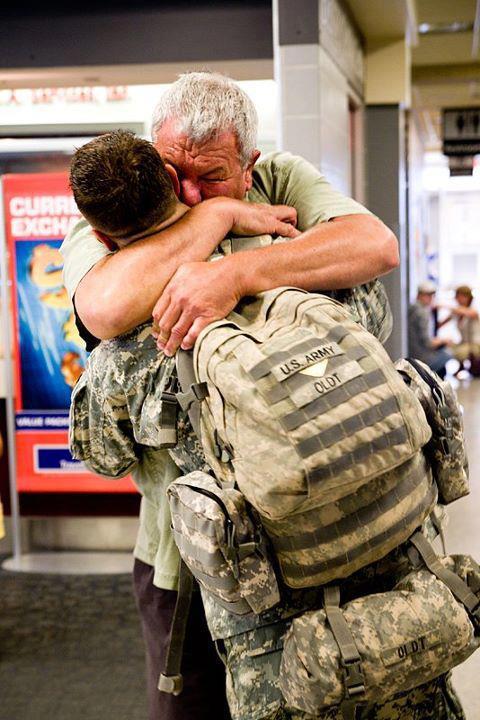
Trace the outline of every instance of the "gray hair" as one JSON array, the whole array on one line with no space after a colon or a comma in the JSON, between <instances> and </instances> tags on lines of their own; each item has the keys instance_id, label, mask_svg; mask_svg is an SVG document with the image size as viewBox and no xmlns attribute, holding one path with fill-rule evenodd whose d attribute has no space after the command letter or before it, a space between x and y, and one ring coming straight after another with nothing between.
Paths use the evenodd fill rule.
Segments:
<instances>
[{"instance_id":1,"label":"gray hair","mask_svg":"<svg viewBox=\"0 0 480 720\"><path fill-rule=\"evenodd\" d=\"M236 134L239 150L240 160L244 167L251 161L256 145L258 118L253 102L243 90L231 79L218 73L208 72L191 72L180 75L177 81L170 86L162 96L154 111L152 123L152 139L156 142L158 133L165 122L170 119L177 120L177 131L186 134L194 143L201 143L213 138L226 131L232 131Z\"/></svg>"}]
</instances>

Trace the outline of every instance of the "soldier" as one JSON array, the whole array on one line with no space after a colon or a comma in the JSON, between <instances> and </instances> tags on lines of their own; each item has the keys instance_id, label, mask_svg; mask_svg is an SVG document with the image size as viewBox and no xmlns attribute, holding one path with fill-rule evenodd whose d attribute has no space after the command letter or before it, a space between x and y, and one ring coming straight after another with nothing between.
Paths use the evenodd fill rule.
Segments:
<instances>
[{"instance_id":1,"label":"soldier","mask_svg":"<svg viewBox=\"0 0 480 720\"><path fill-rule=\"evenodd\" d=\"M170 529L170 517L165 492L167 486L180 472L161 449L157 426L154 439L138 435L136 441L148 446L133 474L142 495L141 526L135 550L135 578L147 649L150 716L166 718L193 715L199 718L229 714L222 703L224 680L222 667L209 638L198 593L194 599L186 649L185 688L179 699L157 691L158 676L163 668L172 614L175 606L179 559ZM91 224L98 239L109 249L120 249L153 233L171 227L192 211L177 199L178 182L174 168L165 165L151 144L124 130L98 137L79 149L72 160L70 182L79 209ZM131 391L139 397L147 394L154 377L157 389L142 405L142 415L149 406L154 418L158 420L163 372L170 379L172 363L159 354L152 336L150 324L144 324L118 339L102 344L93 355L86 376L90 379L88 390L94 396L104 390L116 394L118 354L132 358L121 384L124 389L132 382ZM78 452L94 472L111 477L126 475L132 467L132 457L126 461L123 456L125 438L116 431L118 405L107 418L103 415L108 402L98 405L98 415L79 420L80 409L73 413L73 432L77 434L82 426L90 439L88 453ZM261 206L226 198L217 198L204 203L215 207L215 230L220 237L232 230L239 232L274 232L293 237L298 234L292 222L295 213L287 206ZM183 446L193 451L197 446L188 433ZM98 426L102 417L109 426L106 439ZM118 438L104 457L100 447ZM197 646L202 648L201 664L196 655ZM96 369L100 371L103 381L95 376ZM81 391L77 385L76 398Z\"/></svg>"},{"instance_id":2,"label":"soldier","mask_svg":"<svg viewBox=\"0 0 480 720\"><path fill-rule=\"evenodd\" d=\"M112 338L148 320L160 294L156 315L167 355L181 345L191 347L201 327L215 317L223 317L233 308L240 296L280 285L333 289L351 288L387 272L398 264L397 242L391 231L359 204L333 190L323 176L302 158L276 152L258 161L259 152L255 149L257 118L252 102L233 81L215 73L190 73L183 76L163 94L154 116L153 132L156 149L176 171L180 199L193 209L176 224L157 235L142 239L119 252L110 252L82 219L62 244L65 286L74 302L84 337ZM158 646L166 641L174 603L174 591L158 585L154 570L157 544L156 514L144 497L142 501L140 538L135 554L134 582L149 651L150 683L150 718L164 719L163 699L157 694ZM213 200L218 201L218 195L261 203L268 218L270 203L292 204L301 235L288 244L249 250L207 265L205 261L223 238L226 231ZM391 319L382 295L363 297L357 295L359 312L369 315L378 335L388 336ZM195 718L212 716L208 691L195 698ZM195 648L197 667L207 672L209 664L207 647L198 641ZM158 467L158 475L172 480L179 472L168 457Z\"/></svg>"},{"instance_id":3,"label":"soldier","mask_svg":"<svg viewBox=\"0 0 480 720\"><path fill-rule=\"evenodd\" d=\"M72 450L95 471L108 476L121 476L132 470L152 506L162 519L158 529L167 535L168 531L165 492L168 476L157 473L162 461L162 452L159 448L169 441L162 434L168 426L162 419L162 394L167 390L173 361L157 353L148 325L144 324L117 339L103 342L92 354L85 374L74 391L72 409ZM228 694L231 711L235 720L251 718L309 718L306 714L286 708L277 682L283 637L293 617L307 609L321 604L321 591L286 592L281 606L259 616L237 618L218 606L210 595L204 598L210 629L225 657L228 676ZM363 707L357 717L366 719L463 718L462 712L450 690L448 678L444 677L408 693L404 693L381 705ZM368 567L351 578L351 587L365 587L368 592L390 589L395 580L394 570L404 549L398 549L383 561L382 567ZM173 457L184 472L205 467L203 456L185 417L180 417L178 429L180 450ZM81 208L97 227L101 226L91 209L84 208L73 177L72 184ZM162 221L163 228L171 227L178 218L173 204ZM337 710L321 715L325 720L340 717ZM142 227L137 235L149 231L149 227ZM126 234L121 232L115 237L124 239ZM75 162L71 170L75 176ZM172 541L170 551L175 553Z\"/></svg>"}]
</instances>

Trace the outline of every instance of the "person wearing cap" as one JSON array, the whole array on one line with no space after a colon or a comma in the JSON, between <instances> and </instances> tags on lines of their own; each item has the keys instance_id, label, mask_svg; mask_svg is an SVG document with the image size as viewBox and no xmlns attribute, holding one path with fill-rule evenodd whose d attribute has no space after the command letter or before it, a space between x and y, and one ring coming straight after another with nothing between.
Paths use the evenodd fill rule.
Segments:
<instances>
[{"instance_id":1,"label":"person wearing cap","mask_svg":"<svg viewBox=\"0 0 480 720\"><path fill-rule=\"evenodd\" d=\"M445 348L452 344L452 340L435 336L433 328L433 303L436 291L435 283L427 280L418 285L416 302L410 306L408 314L408 331L409 355L422 361L428 365L443 378L445 377L447 361L452 358L452 354Z\"/></svg>"}]
</instances>

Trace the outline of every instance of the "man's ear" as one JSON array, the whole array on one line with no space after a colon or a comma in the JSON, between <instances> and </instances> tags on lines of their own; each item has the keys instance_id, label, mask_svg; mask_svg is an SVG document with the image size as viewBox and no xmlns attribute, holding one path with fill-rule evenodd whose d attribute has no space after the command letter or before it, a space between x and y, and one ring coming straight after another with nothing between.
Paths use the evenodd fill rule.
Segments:
<instances>
[{"instance_id":1,"label":"man's ear","mask_svg":"<svg viewBox=\"0 0 480 720\"><path fill-rule=\"evenodd\" d=\"M175 193L178 199L180 196L180 184L177 173L174 167L168 163L164 163L167 171L170 177L173 187Z\"/></svg>"},{"instance_id":2,"label":"man's ear","mask_svg":"<svg viewBox=\"0 0 480 720\"><path fill-rule=\"evenodd\" d=\"M118 250L118 245L106 235L99 231L94 229L93 231L99 241L103 243L110 251L114 251Z\"/></svg>"},{"instance_id":3,"label":"man's ear","mask_svg":"<svg viewBox=\"0 0 480 720\"><path fill-rule=\"evenodd\" d=\"M252 154L251 159L246 167L244 172L246 188L246 193L251 189L253 181L252 175L254 166L260 156L260 152L257 148Z\"/></svg>"}]
</instances>

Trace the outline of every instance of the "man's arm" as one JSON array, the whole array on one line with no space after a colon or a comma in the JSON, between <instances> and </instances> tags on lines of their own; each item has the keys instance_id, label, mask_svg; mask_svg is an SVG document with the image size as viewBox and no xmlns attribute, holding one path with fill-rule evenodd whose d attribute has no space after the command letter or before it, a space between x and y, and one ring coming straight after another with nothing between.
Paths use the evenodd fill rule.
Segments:
<instances>
[{"instance_id":1,"label":"man's arm","mask_svg":"<svg viewBox=\"0 0 480 720\"><path fill-rule=\"evenodd\" d=\"M309 290L328 290L350 288L393 270L399 263L397 240L392 232L376 217L364 213L343 216L317 225L288 243L235 254L212 263L191 263L181 266L166 287L153 312L154 322L160 338L169 338L168 342L159 342L167 354L173 354L180 345L185 349L191 348L200 331L212 321L225 317L235 306L241 297L284 285L289 285Z\"/></svg>"},{"instance_id":2,"label":"man's arm","mask_svg":"<svg viewBox=\"0 0 480 720\"><path fill-rule=\"evenodd\" d=\"M127 246L119 252L103 256L83 277L74 291L76 311L86 327L96 338L105 339L124 333L150 317L154 304L169 280L180 266L189 262L206 260L224 237L231 231L241 234L284 234L292 238L299 233L295 230L296 212L292 208L252 204L226 198L214 198L198 205L173 225L150 237ZM75 256L69 256L67 260L72 264L75 260Z\"/></svg>"}]
</instances>

